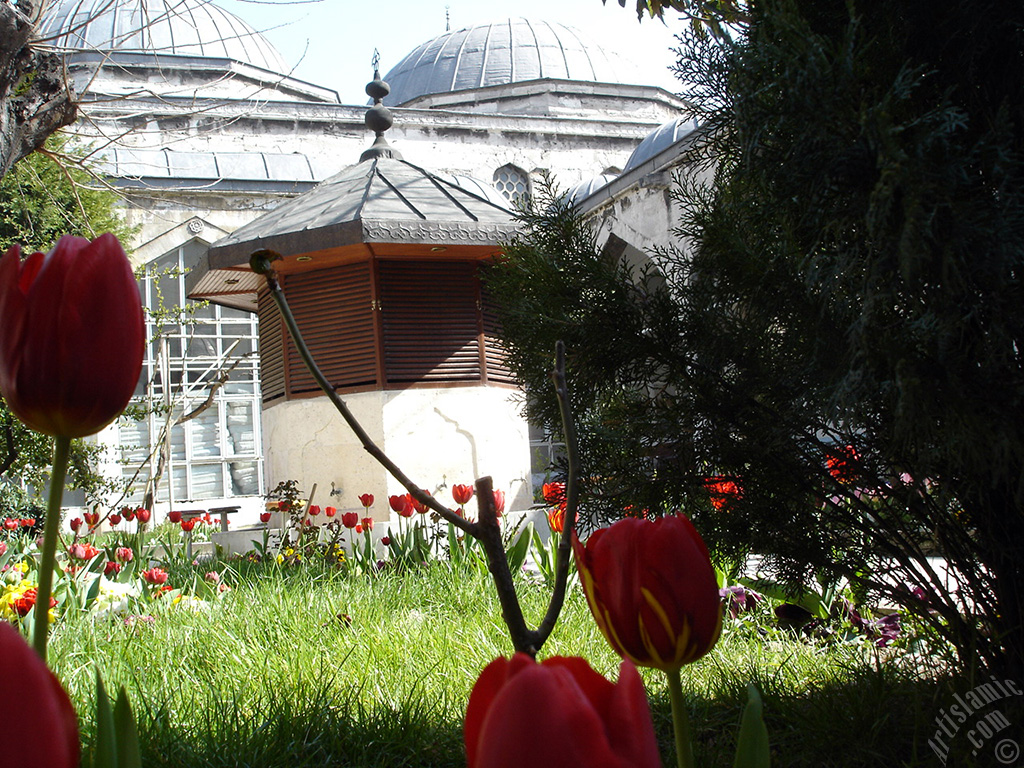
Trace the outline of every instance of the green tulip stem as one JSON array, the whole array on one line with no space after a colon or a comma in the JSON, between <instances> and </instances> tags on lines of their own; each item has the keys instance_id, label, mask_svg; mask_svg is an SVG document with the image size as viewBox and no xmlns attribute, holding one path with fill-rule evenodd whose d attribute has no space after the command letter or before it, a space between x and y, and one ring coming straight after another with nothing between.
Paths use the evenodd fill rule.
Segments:
<instances>
[{"instance_id":1,"label":"green tulip stem","mask_svg":"<svg viewBox=\"0 0 1024 768\"><path fill-rule=\"evenodd\" d=\"M44 523L44 536L34 613L34 626L33 641L35 649L42 660L46 661L49 624L49 606L52 592L57 546L61 521L61 508L70 447L70 438L58 435L54 440L54 449L47 511Z\"/></svg>"},{"instance_id":2,"label":"green tulip stem","mask_svg":"<svg viewBox=\"0 0 1024 768\"><path fill-rule=\"evenodd\" d=\"M694 768L694 761L688 712L682 690L680 670L676 669L664 670L667 678L673 720L677 762L677 768Z\"/></svg>"}]
</instances>

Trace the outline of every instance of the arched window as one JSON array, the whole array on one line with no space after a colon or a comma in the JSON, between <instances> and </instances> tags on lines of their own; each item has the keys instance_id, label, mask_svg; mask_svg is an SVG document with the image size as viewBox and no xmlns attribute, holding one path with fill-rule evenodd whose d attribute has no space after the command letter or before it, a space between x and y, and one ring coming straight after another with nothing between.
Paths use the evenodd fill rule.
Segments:
<instances>
[{"instance_id":1,"label":"arched window","mask_svg":"<svg viewBox=\"0 0 1024 768\"><path fill-rule=\"evenodd\" d=\"M510 163L494 171L493 180L495 188L508 200L515 206L525 205L530 196L529 178L526 172Z\"/></svg>"}]
</instances>

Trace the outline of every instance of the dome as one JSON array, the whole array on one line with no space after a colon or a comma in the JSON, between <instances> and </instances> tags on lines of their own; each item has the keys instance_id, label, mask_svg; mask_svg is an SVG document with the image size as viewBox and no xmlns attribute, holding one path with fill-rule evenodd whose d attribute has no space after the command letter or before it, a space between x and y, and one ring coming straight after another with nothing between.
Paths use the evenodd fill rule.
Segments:
<instances>
[{"instance_id":1,"label":"dome","mask_svg":"<svg viewBox=\"0 0 1024 768\"><path fill-rule=\"evenodd\" d=\"M627 160L623 173L627 172L637 167L677 142L683 139L697 127L696 121L691 118L677 118L661 125L649 134L636 148Z\"/></svg>"},{"instance_id":2,"label":"dome","mask_svg":"<svg viewBox=\"0 0 1024 768\"><path fill-rule=\"evenodd\" d=\"M571 205L577 205L595 192L613 181L617 176L613 174L601 174L594 177L579 182L568 189L561 198Z\"/></svg>"},{"instance_id":3,"label":"dome","mask_svg":"<svg viewBox=\"0 0 1024 768\"><path fill-rule=\"evenodd\" d=\"M62 49L136 52L232 59L278 73L287 73L289 69L276 49L259 33L239 18L206 0L58 0L50 6L39 25L38 34L45 42Z\"/></svg>"},{"instance_id":4,"label":"dome","mask_svg":"<svg viewBox=\"0 0 1024 768\"><path fill-rule=\"evenodd\" d=\"M443 34L417 47L388 72L384 79L389 83L392 92L384 101L390 105L400 105L420 96L547 78L612 83L635 83L641 81L635 66L614 52L606 50L577 30L560 24L511 18Z\"/></svg>"}]
</instances>

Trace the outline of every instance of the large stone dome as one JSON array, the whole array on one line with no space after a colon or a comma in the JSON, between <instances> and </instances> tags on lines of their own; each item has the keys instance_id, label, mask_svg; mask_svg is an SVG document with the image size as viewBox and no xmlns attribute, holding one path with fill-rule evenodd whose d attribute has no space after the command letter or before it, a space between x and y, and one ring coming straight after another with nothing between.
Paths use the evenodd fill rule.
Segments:
<instances>
[{"instance_id":1,"label":"large stone dome","mask_svg":"<svg viewBox=\"0 0 1024 768\"><path fill-rule=\"evenodd\" d=\"M616 53L603 48L579 31L560 24L511 18L443 34L417 47L388 72L385 78L392 90L384 102L390 105L401 105L421 96L548 78L609 83L636 83L641 81L634 66Z\"/></svg>"},{"instance_id":2,"label":"large stone dome","mask_svg":"<svg viewBox=\"0 0 1024 768\"><path fill-rule=\"evenodd\" d=\"M47 11L39 26L39 35L46 43L69 50L141 52L154 54L228 58L278 73L287 73L288 67L273 45L244 21L206 0L57 0Z\"/></svg>"}]
</instances>

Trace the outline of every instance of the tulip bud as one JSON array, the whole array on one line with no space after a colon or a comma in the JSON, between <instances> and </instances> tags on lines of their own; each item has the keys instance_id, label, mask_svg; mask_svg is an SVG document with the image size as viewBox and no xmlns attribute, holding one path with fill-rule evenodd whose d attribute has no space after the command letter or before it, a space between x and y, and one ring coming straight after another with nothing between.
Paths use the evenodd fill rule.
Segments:
<instances>
[{"instance_id":1,"label":"tulip bud","mask_svg":"<svg viewBox=\"0 0 1024 768\"><path fill-rule=\"evenodd\" d=\"M114 235L103 234L94 241L65 235L48 254L34 253L22 264L19 246L12 246L0 261L0 389L11 411L35 431L72 438L95 434L122 413L138 383L144 351L144 325L139 291L130 262Z\"/></svg>"},{"instance_id":2,"label":"tulip bud","mask_svg":"<svg viewBox=\"0 0 1024 768\"><path fill-rule=\"evenodd\" d=\"M264 512L259 515L260 522L265 524L271 521L272 513L268 512Z\"/></svg>"},{"instance_id":3,"label":"tulip bud","mask_svg":"<svg viewBox=\"0 0 1024 768\"><path fill-rule=\"evenodd\" d=\"M60 683L35 652L9 623L0 620L0 678L3 682L3 698L14 708L0 719L0 744L4 745L6 763L28 766L45 766L49 768L79 768L80 750L76 715L69 699Z\"/></svg>"},{"instance_id":4,"label":"tulip bud","mask_svg":"<svg viewBox=\"0 0 1024 768\"><path fill-rule=\"evenodd\" d=\"M359 517L357 512L347 512L342 514L342 523L345 528L354 529L359 523Z\"/></svg>"},{"instance_id":5,"label":"tulip bud","mask_svg":"<svg viewBox=\"0 0 1024 768\"><path fill-rule=\"evenodd\" d=\"M334 506L329 506L324 509L326 517L332 518L337 514L337 510Z\"/></svg>"},{"instance_id":6,"label":"tulip bud","mask_svg":"<svg viewBox=\"0 0 1024 768\"><path fill-rule=\"evenodd\" d=\"M169 512L167 518L169 522L176 524L181 522L182 518L182 512L174 510Z\"/></svg>"},{"instance_id":7,"label":"tulip bud","mask_svg":"<svg viewBox=\"0 0 1024 768\"><path fill-rule=\"evenodd\" d=\"M136 518L140 524L144 524L149 522L151 515L150 510L143 508L138 508L136 511Z\"/></svg>"},{"instance_id":8,"label":"tulip bud","mask_svg":"<svg viewBox=\"0 0 1024 768\"><path fill-rule=\"evenodd\" d=\"M118 525L123 520L119 514L112 514L108 516L108 521L111 527Z\"/></svg>"},{"instance_id":9,"label":"tulip bud","mask_svg":"<svg viewBox=\"0 0 1024 768\"><path fill-rule=\"evenodd\" d=\"M572 542L582 585L592 613L601 631L617 653L638 665L658 668L665 671L676 670L706 654L716 643L722 627L722 608L715 575L707 549L693 525L681 514L650 521L629 517L594 533L583 546L575 535Z\"/></svg>"}]
</instances>

